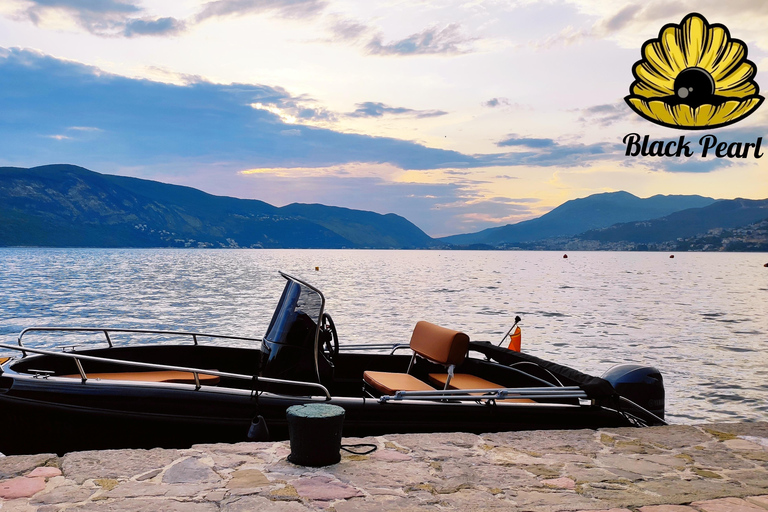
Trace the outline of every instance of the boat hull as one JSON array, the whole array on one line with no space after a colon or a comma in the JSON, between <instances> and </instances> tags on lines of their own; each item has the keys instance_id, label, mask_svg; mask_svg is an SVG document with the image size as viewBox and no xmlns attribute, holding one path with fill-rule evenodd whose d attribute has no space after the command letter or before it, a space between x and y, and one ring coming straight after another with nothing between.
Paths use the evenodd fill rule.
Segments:
<instances>
[{"instance_id":1,"label":"boat hull","mask_svg":"<svg viewBox=\"0 0 768 512\"><path fill-rule=\"evenodd\" d=\"M292 405L323 400L262 394L258 399L246 391L235 394L180 385L150 385L142 386L107 383L62 382L58 379L41 379L0 377L0 409L3 413L0 441L0 452L7 454L54 453L96 449L137 448L184 448L201 443L246 441L251 419L261 414L266 420L271 440L287 439L288 431L285 410ZM359 437L392 433L404 433L462 431L475 433L518 430L592 428L631 425L623 416L601 407L554 404L492 404L471 402L395 401L383 403L374 399L339 397L326 402L345 408L343 436Z\"/></svg>"}]
</instances>

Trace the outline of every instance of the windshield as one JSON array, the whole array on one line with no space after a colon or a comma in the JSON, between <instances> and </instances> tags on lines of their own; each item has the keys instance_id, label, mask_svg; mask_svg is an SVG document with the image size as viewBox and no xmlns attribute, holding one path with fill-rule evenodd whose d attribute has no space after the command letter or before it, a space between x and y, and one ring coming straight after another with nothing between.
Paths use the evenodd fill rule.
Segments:
<instances>
[{"instance_id":1,"label":"windshield","mask_svg":"<svg viewBox=\"0 0 768 512\"><path fill-rule=\"evenodd\" d=\"M286 278L287 282L264 339L270 342L300 346L314 346L316 340L317 328L324 306L324 297L318 290L286 274L281 274Z\"/></svg>"}]
</instances>

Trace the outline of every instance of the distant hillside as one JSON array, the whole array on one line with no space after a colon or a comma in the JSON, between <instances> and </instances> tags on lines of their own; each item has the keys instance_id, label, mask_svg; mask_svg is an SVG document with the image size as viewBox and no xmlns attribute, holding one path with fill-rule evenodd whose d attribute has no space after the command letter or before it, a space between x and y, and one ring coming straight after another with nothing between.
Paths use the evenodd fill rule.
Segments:
<instances>
[{"instance_id":1,"label":"distant hillside","mask_svg":"<svg viewBox=\"0 0 768 512\"><path fill-rule=\"evenodd\" d=\"M192 188L127 177L104 175L73 165L50 165L29 169L0 167L0 246L107 247L266 247L305 248L410 248L430 246L433 242L429 236L405 219L394 214L382 215L370 212L323 206L295 204L279 208L260 201L210 195Z\"/></svg>"},{"instance_id":2,"label":"distant hillside","mask_svg":"<svg viewBox=\"0 0 768 512\"><path fill-rule=\"evenodd\" d=\"M327 206L319 204L306 204L294 203L278 209L282 214L294 216L301 218L310 219L315 223L349 240L359 247L379 247L422 248L431 246L435 244L434 240L405 218L392 213L383 215L372 212Z\"/></svg>"},{"instance_id":3,"label":"distant hillside","mask_svg":"<svg viewBox=\"0 0 768 512\"><path fill-rule=\"evenodd\" d=\"M706 233L714 229L722 229L737 228L768 219L768 199L760 200L735 199L718 201L706 207L688 209L657 219L639 222L622 223L598 230L592 230L578 235L578 239L609 242L657 243L687 238Z\"/></svg>"},{"instance_id":4,"label":"distant hillside","mask_svg":"<svg viewBox=\"0 0 768 512\"><path fill-rule=\"evenodd\" d=\"M589 230L607 227L617 223L648 220L662 217L681 210L703 207L714 203L715 199L694 195L656 195L645 200L626 192L614 192L593 195L583 198L568 201L539 218L500 227L488 229L475 233L451 236L438 239L442 242L457 245L481 244L498 245L508 243L527 242L551 238L572 236Z\"/></svg>"},{"instance_id":5,"label":"distant hillside","mask_svg":"<svg viewBox=\"0 0 768 512\"><path fill-rule=\"evenodd\" d=\"M101 174L73 165L50 165L28 169L0 167L0 246L93 247L242 247L265 248L373 248L418 249L439 247L485 250L499 249L678 250L729 250L750 251L766 249L765 225L768 218L768 200L716 200L699 196L654 196L644 200L625 192L599 194L566 202L540 218L470 234L452 236L435 241L402 216L314 204L291 204L280 208L261 201L215 196L196 189L135 178Z\"/></svg>"}]
</instances>

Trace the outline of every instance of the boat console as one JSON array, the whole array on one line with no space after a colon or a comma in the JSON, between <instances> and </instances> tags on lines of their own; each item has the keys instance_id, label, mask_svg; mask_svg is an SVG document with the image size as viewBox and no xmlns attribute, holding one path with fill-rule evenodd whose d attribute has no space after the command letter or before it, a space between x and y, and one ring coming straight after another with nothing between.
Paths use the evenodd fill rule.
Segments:
<instances>
[{"instance_id":1,"label":"boat console","mask_svg":"<svg viewBox=\"0 0 768 512\"><path fill-rule=\"evenodd\" d=\"M333 322L328 314L324 312L325 298L317 288L290 276L281 273L286 279L286 283L261 345L261 360L258 372L260 377L281 378L312 382L326 382L333 377L333 358L339 353L338 339Z\"/></svg>"}]
</instances>

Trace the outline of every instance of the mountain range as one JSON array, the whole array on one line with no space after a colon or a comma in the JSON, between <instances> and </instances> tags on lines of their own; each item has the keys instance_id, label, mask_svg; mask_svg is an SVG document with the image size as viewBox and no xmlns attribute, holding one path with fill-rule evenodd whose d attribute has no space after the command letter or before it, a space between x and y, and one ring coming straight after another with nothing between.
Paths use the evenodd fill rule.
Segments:
<instances>
[{"instance_id":1,"label":"mountain range","mask_svg":"<svg viewBox=\"0 0 768 512\"><path fill-rule=\"evenodd\" d=\"M482 244L497 245L505 243L528 242L556 237L573 236L589 230L603 228L619 223L648 220L663 217L677 211L708 206L715 202L715 199L694 195L656 195L643 200L625 191L597 194L569 201L538 218L500 227L491 228L475 233L458 235L441 238L443 242L455 245Z\"/></svg>"},{"instance_id":2,"label":"mountain range","mask_svg":"<svg viewBox=\"0 0 768 512\"><path fill-rule=\"evenodd\" d=\"M478 232L433 239L402 216L314 204L293 204L277 207L261 201L211 195L193 188L134 178L102 174L72 165L57 164L32 168L0 167L0 246L97 247L241 247L264 248L378 248L401 249L430 248L556 248L631 249L652 246L672 248L689 239L680 248L716 247L702 241L713 232L755 224L759 227L745 231L754 239L768 215L768 200L721 200L693 195L654 196L642 199L626 192L603 193L568 201L539 218ZM759 241L738 250L764 250Z\"/></svg>"},{"instance_id":3,"label":"mountain range","mask_svg":"<svg viewBox=\"0 0 768 512\"><path fill-rule=\"evenodd\" d=\"M375 213L311 204L293 204L278 208L262 201L216 196L191 188L135 178L101 174L73 165L48 165L32 169L0 167L0 246L102 247L252 247L275 248L424 248L434 243L430 237L403 217L393 214L382 215Z\"/></svg>"}]
</instances>

